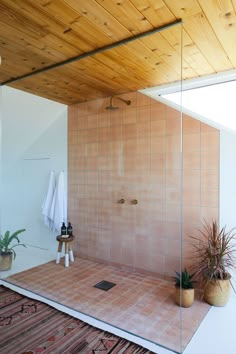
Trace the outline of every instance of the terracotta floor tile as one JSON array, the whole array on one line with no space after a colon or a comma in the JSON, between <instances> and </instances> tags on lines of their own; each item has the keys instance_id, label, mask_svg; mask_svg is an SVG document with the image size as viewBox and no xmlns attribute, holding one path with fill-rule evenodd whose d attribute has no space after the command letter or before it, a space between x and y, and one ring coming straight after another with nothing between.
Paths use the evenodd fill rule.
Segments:
<instances>
[{"instance_id":1,"label":"terracotta floor tile","mask_svg":"<svg viewBox=\"0 0 236 354\"><path fill-rule=\"evenodd\" d=\"M180 344L180 308L174 304L174 289L173 284L165 280L115 267L75 258L75 262L70 264L70 268L65 268L63 262L57 266L54 261L8 277L7 281L79 311L112 325L176 351L180 351L180 346L185 347L208 311L210 307L198 298L190 309L182 309L182 344ZM106 280L117 284L111 290L105 291L95 288L94 285L102 280Z\"/></svg>"}]
</instances>

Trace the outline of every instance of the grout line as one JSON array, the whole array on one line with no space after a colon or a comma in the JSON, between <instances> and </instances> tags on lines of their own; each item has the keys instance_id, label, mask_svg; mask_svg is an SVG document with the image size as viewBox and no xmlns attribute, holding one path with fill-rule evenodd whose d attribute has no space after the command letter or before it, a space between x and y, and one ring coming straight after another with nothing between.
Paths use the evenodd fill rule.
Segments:
<instances>
[{"instance_id":1,"label":"grout line","mask_svg":"<svg viewBox=\"0 0 236 354\"><path fill-rule=\"evenodd\" d=\"M104 330L142 346L158 354L172 354L174 353L179 354L178 352L169 350L163 346L142 338L127 331L124 331L117 327L109 324L103 321L97 319L91 316L89 316L82 312L75 310L68 306L61 305L60 303L53 301L48 298L41 295L36 294L35 292L29 291L20 286L14 284L6 280L0 280L0 285L6 286L12 290L17 292L23 295L45 303L65 313L83 321L102 330Z\"/></svg>"}]
</instances>

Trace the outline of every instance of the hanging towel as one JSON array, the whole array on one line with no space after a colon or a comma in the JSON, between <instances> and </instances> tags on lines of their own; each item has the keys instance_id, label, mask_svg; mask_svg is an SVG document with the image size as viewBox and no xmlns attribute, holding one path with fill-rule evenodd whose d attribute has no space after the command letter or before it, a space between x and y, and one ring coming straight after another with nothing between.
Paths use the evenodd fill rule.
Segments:
<instances>
[{"instance_id":1,"label":"hanging towel","mask_svg":"<svg viewBox=\"0 0 236 354\"><path fill-rule=\"evenodd\" d=\"M62 223L63 222L67 223L67 203L65 185L64 177L64 173L62 170L59 174L56 184L55 191L53 197L50 214L50 218L52 221L52 230L55 231L60 231Z\"/></svg>"},{"instance_id":2,"label":"hanging towel","mask_svg":"<svg viewBox=\"0 0 236 354\"><path fill-rule=\"evenodd\" d=\"M45 197L44 201L42 205L42 215L43 213L44 224L49 227L50 230L52 227L52 220L50 217L52 203L55 189L56 183L55 175L54 171L52 171L50 172L48 188L47 193Z\"/></svg>"}]
</instances>

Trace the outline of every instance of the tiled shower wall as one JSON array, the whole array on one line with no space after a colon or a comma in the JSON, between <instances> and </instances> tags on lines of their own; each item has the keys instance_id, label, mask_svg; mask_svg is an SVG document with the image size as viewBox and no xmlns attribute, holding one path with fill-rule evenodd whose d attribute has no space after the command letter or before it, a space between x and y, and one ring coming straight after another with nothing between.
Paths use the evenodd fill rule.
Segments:
<instances>
[{"instance_id":1,"label":"tiled shower wall","mask_svg":"<svg viewBox=\"0 0 236 354\"><path fill-rule=\"evenodd\" d=\"M72 222L76 239L74 248L77 254L81 257L124 266L134 269L157 273L161 275L173 275L174 269L179 269L181 249L183 253L183 265L189 265L192 249L190 235L196 235L203 219L210 220L214 218L218 219L219 169L219 131L188 116L183 115L183 155L181 159L181 135L180 112L142 94L137 92L119 96L132 102L130 107L115 98L112 103L120 109L109 111L104 108L109 105L109 98L69 106L69 217ZM121 198L125 200L124 204L118 203ZM138 200L138 204L131 204L134 199ZM181 232L183 241L181 247Z\"/></svg>"}]
</instances>

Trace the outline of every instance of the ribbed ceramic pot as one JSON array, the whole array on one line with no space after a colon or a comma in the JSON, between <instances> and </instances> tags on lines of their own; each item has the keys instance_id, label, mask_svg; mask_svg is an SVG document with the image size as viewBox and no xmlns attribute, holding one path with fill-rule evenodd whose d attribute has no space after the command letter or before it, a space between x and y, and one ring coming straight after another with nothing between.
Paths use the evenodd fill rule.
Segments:
<instances>
[{"instance_id":1,"label":"ribbed ceramic pot","mask_svg":"<svg viewBox=\"0 0 236 354\"><path fill-rule=\"evenodd\" d=\"M178 287L176 287L175 300L176 304L182 307L186 308L191 307L194 301L194 289L181 289Z\"/></svg>"},{"instance_id":2,"label":"ribbed ceramic pot","mask_svg":"<svg viewBox=\"0 0 236 354\"><path fill-rule=\"evenodd\" d=\"M0 253L0 270L2 271L9 270L11 269L13 257L13 253L11 252L7 252L9 253Z\"/></svg>"},{"instance_id":3,"label":"ribbed ceramic pot","mask_svg":"<svg viewBox=\"0 0 236 354\"><path fill-rule=\"evenodd\" d=\"M205 301L211 305L216 306L225 306L228 301L230 296L231 289L230 278L231 278L230 274L228 279L220 280L222 279L216 279L208 280L208 281L204 290L204 297Z\"/></svg>"}]
</instances>

